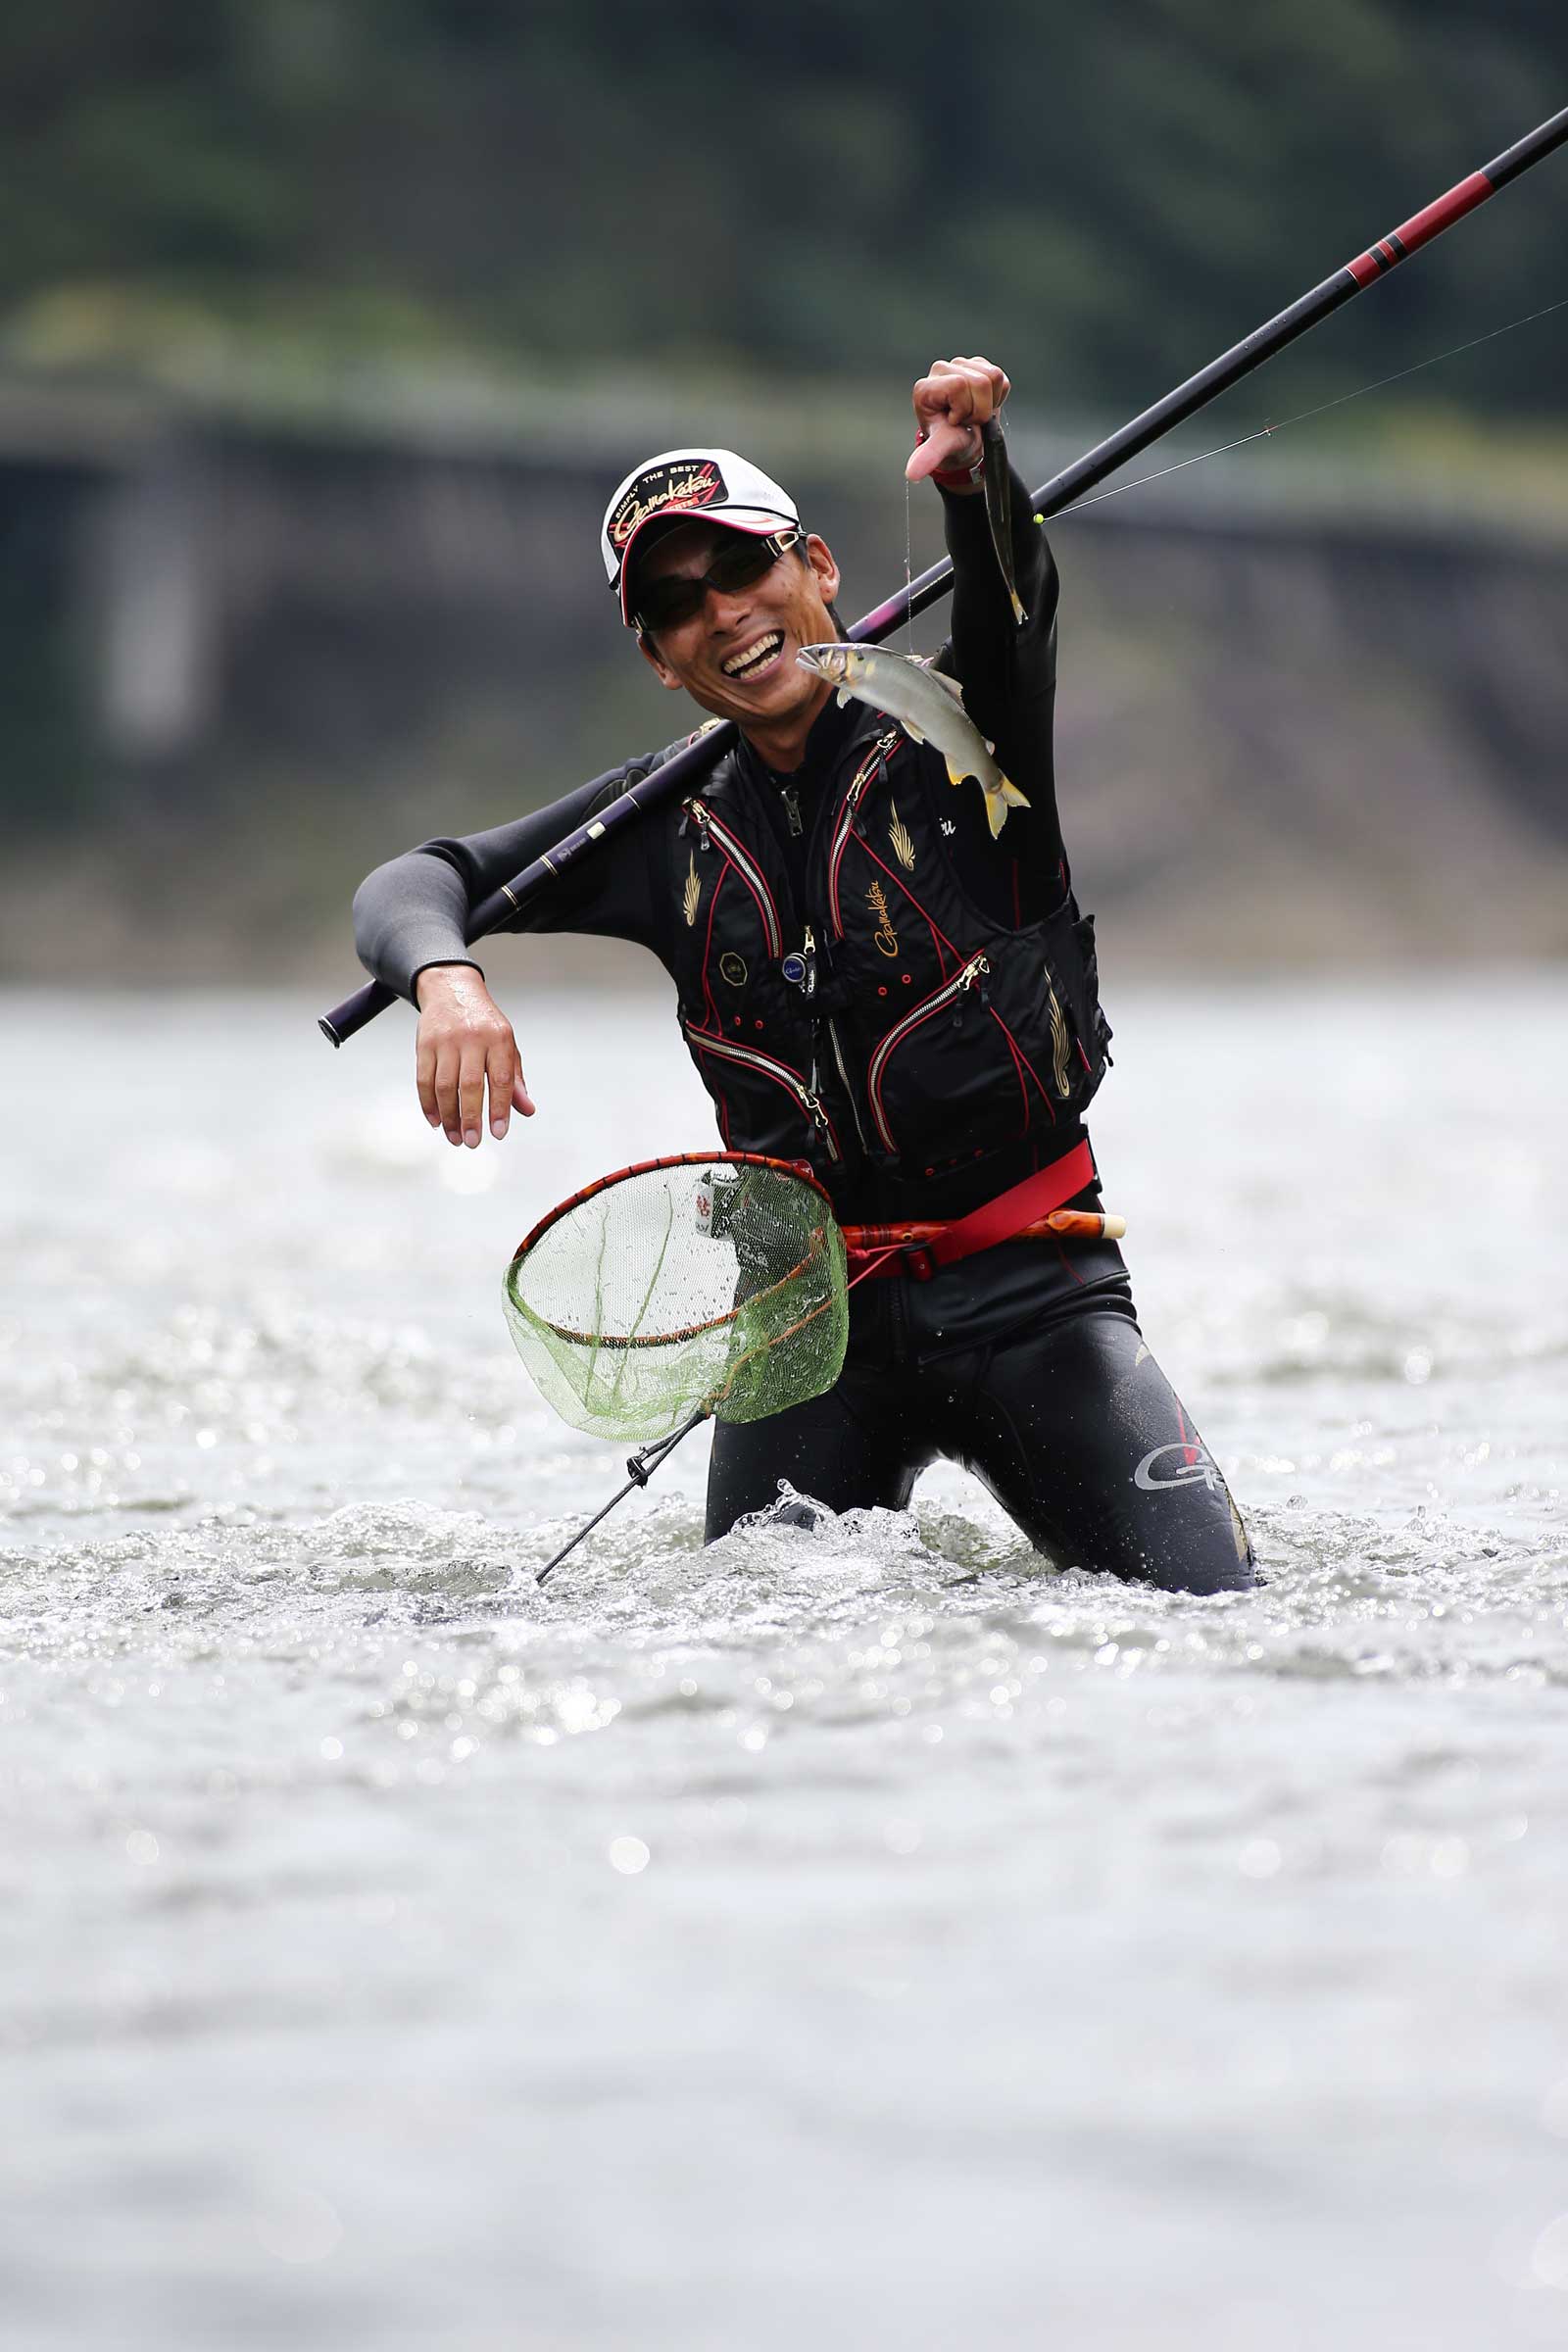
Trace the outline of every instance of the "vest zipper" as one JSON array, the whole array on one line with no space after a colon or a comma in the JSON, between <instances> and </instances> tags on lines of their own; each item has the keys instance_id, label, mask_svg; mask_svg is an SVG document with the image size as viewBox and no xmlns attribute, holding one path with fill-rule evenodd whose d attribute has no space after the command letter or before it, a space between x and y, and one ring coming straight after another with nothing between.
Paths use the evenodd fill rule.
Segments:
<instances>
[{"instance_id":1,"label":"vest zipper","mask_svg":"<svg viewBox=\"0 0 1568 2352\"><path fill-rule=\"evenodd\" d=\"M860 1118L855 1091L850 1079L843 1049L836 1023L830 1016L826 1023L830 1044L845 1096L849 1102L858 1139L862 1152L868 1150L864 1128Z\"/></svg>"},{"instance_id":2,"label":"vest zipper","mask_svg":"<svg viewBox=\"0 0 1568 2352\"><path fill-rule=\"evenodd\" d=\"M805 834L798 793L790 787L780 787L780 796L785 809L788 831L791 837L800 838Z\"/></svg>"},{"instance_id":3,"label":"vest zipper","mask_svg":"<svg viewBox=\"0 0 1568 2352\"><path fill-rule=\"evenodd\" d=\"M811 1087L785 1064L756 1049L713 1038L683 1023L688 1041L696 1050L760 1072L790 1092L824 1139L830 1159L838 1161L842 1156L834 1124Z\"/></svg>"},{"instance_id":4,"label":"vest zipper","mask_svg":"<svg viewBox=\"0 0 1568 2352\"><path fill-rule=\"evenodd\" d=\"M899 730L894 730L892 734L879 740L872 753L855 776L841 808L830 846L829 868L830 912L835 934L841 939L844 935L838 887L840 865L860 804L896 747Z\"/></svg>"},{"instance_id":5,"label":"vest zipper","mask_svg":"<svg viewBox=\"0 0 1568 2352\"><path fill-rule=\"evenodd\" d=\"M972 956L960 971L890 1030L872 1054L867 1073L867 1091L872 1115L886 1150L895 1152L899 1150L882 1105L881 1083L890 1054L916 1028L950 1003L960 1004L977 981L990 974L989 959L983 952Z\"/></svg>"},{"instance_id":6,"label":"vest zipper","mask_svg":"<svg viewBox=\"0 0 1568 2352\"><path fill-rule=\"evenodd\" d=\"M761 915L771 957L776 961L782 954L782 937L776 905L768 885L759 866L737 838L701 800L694 799L688 806L705 844L711 839L740 873L751 892Z\"/></svg>"}]
</instances>

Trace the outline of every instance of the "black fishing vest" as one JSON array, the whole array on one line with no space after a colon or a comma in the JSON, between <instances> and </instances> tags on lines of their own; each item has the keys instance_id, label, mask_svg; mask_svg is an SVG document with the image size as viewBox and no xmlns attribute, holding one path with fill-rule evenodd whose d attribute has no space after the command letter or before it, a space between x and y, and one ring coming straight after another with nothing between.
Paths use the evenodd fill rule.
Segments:
<instances>
[{"instance_id":1,"label":"black fishing vest","mask_svg":"<svg viewBox=\"0 0 1568 2352\"><path fill-rule=\"evenodd\" d=\"M898 1183L949 1177L1033 1143L1049 1160L1054 1129L1073 1131L1103 1073L1109 1030L1099 1007L1092 917L1081 917L1069 888L1050 917L1015 929L1001 927L962 891L941 826L955 794L941 757L913 743L897 724L869 713L840 759L816 812L807 856L806 906L796 907L770 816L741 763L729 755L670 829L680 1024L729 1148L810 1161L835 1192L860 1162Z\"/></svg>"}]
</instances>

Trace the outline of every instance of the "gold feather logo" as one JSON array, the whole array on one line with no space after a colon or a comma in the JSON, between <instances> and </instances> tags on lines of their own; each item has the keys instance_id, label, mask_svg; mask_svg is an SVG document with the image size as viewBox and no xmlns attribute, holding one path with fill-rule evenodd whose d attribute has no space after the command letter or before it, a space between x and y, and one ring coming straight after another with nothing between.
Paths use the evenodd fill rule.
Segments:
<instances>
[{"instance_id":1,"label":"gold feather logo","mask_svg":"<svg viewBox=\"0 0 1568 2352\"><path fill-rule=\"evenodd\" d=\"M913 872L915 864L915 848L911 837L900 818L895 804L890 804L890 817L889 837L896 856L906 871Z\"/></svg>"},{"instance_id":2,"label":"gold feather logo","mask_svg":"<svg viewBox=\"0 0 1568 2352\"><path fill-rule=\"evenodd\" d=\"M1047 985L1054 1080L1060 1097L1064 1100L1069 1096L1071 1084L1070 1063L1070 1043L1066 1020L1054 990L1048 978Z\"/></svg>"},{"instance_id":3,"label":"gold feather logo","mask_svg":"<svg viewBox=\"0 0 1568 2352\"><path fill-rule=\"evenodd\" d=\"M683 911L688 928L695 926L701 895L701 885L695 865L694 852L689 858L689 870L683 893Z\"/></svg>"}]
</instances>

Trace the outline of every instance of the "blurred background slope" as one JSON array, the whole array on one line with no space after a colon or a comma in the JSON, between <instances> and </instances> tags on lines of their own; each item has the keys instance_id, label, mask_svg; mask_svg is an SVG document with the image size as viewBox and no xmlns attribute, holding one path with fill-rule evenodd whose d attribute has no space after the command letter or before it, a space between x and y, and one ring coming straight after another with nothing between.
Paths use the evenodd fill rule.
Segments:
<instances>
[{"instance_id":1,"label":"blurred background slope","mask_svg":"<svg viewBox=\"0 0 1568 2352\"><path fill-rule=\"evenodd\" d=\"M361 872L412 839L490 823L675 732L679 722L615 625L594 544L602 498L628 464L660 445L712 434L785 474L848 562L852 609L885 594L904 566L907 380L938 352L986 350L1014 374L1014 449L1034 481L1568 100L1568 22L1524 0L1289 0L1242 14L1213 0L1124 0L1076 15L999 0L969 28L937 5L797 7L785 17L587 0L562 13L477 0L61 0L0 23L6 231L0 262L0 969L15 975L350 972L345 906ZM1083 893L1106 914L1110 962L1553 954L1567 950L1568 308L1305 423L1054 526L1064 577L1061 796ZM1153 466L1286 420L1567 297L1568 158L1558 158L1232 397ZM928 505L915 503L915 563L936 552Z\"/></svg>"}]
</instances>

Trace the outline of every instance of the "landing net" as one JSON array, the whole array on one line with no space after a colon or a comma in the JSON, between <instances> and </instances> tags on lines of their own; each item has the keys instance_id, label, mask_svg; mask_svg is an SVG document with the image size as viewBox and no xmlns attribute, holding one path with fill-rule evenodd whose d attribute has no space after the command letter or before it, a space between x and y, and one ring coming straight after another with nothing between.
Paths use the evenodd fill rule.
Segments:
<instances>
[{"instance_id":1,"label":"landing net","mask_svg":"<svg viewBox=\"0 0 1568 2352\"><path fill-rule=\"evenodd\" d=\"M701 1410L731 1423L763 1418L822 1394L839 1378L849 1335L845 1244L826 1196L813 1180L785 1163L738 1153L644 1162L602 1180L553 1211L521 1244L505 1276L505 1311L516 1351L547 1401L567 1423L596 1435L644 1443L669 1435Z\"/></svg>"}]
</instances>

